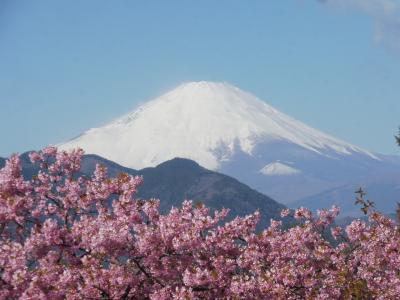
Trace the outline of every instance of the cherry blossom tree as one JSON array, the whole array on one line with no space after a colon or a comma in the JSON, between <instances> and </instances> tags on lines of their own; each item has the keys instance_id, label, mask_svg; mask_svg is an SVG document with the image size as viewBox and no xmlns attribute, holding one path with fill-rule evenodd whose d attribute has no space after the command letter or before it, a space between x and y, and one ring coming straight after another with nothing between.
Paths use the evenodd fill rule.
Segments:
<instances>
[{"instance_id":1,"label":"cherry blossom tree","mask_svg":"<svg viewBox=\"0 0 400 300\"><path fill-rule=\"evenodd\" d=\"M181 206L164 215L159 214L159 201L154 199L145 201L135 199L135 194L143 179L122 174L115 178L108 178L106 168L98 165L90 178L79 173L83 150L67 152L50 147L30 154L31 161L40 168L38 174L29 180L23 178L19 155L11 156L0 173L0 299L397 299L400 294L400 228L395 222L375 211L368 209L369 222L356 220L344 229L332 225L339 212L337 206L314 215L306 208L282 210L282 217L294 216L299 224L283 230L281 221L271 220L271 225L259 234L255 230L259 217L259 212L222 224L228 209L214 212L202 205L193 205L191 201L184 201ZM332 235L339 242L335 247L325 239L322 232L331 227Z\"/></svg>"}]
</instances>

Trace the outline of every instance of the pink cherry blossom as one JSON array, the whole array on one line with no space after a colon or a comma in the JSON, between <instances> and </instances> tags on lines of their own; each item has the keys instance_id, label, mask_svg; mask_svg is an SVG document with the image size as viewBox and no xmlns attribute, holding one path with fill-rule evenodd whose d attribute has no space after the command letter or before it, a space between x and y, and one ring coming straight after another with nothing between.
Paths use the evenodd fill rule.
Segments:
<instances>
[{"instance_id":1,"label":"pink cherry blossom","mask_svg":"<svg viewBox=\"0 0 400 300\"><path fill-rule=\"evenodd\" d=\"M397 224L378 212L370 212L368 221L355 220L344 229L332 226L339 212L338 206L314 214L306 208L299 208L292 214L288 208L281 211L281 218L293 216L298 222L285 230L281 220L271 220L271 225L260 232L255 232L260 212L223 223L230 210L212 211L203 205L195 205L186 199L180 207L172 207L168 214L159 214L159 200L136 200L135 195L144 179L124 174L109 179L106 167L98 165L91 177L79 175L83 151L79 149L70 152L60 151L53 146L38 152L33 152L29 155L33 164L41 169L30 181L23 178L19 155L11 156L0 173L0 299L275 299L398 299L400 294L400 229ZM326 237L328 228L338 244L332 244Z\"/></svg>"}]
</instances>

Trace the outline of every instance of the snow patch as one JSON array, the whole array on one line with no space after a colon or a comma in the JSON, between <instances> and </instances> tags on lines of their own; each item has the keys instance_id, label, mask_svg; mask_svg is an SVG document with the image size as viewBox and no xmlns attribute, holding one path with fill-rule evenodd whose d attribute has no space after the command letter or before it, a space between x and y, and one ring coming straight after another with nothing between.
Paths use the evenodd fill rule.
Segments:
<instances>
[{"instance_id":1,"label":"snow patch","mask_svg":"<svg viewBox=\"0 0 400 300\"><path fill-rule=\"evenodd\" d=\"M301 171L293 167L278 161L272 163L268 164L261 169L260 172L261 173L268 176L272 176L279 175L279 176L284 175L294 175L299 174L302 172Z\"/></svg>"}]
</instances>

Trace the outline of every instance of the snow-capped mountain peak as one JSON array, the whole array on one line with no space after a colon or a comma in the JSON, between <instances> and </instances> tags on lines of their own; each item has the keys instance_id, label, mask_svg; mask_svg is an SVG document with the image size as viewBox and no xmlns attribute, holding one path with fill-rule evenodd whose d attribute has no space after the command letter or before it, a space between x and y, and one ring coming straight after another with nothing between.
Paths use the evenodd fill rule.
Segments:
<instances>
[{"instance_id":1,"label":"snow-capped mountain peak","mask_svg":"<svg viewBox=\"0 0 400 300\"><path fill-rule=\"evenodd\" d=\"M220 168L221 163L231 160L235 154L242 153L252 157L255 148L275 141L279 141L293 144L323 156L328 156L334 153L342 155L349 155L357 153L376 158L373 154L360 148L332 137L308 126L280 112L255 96L228 83L210 82L201 81L185 83L171 91L143 105L122 117L102 127L91 129L76 138L59 146L66 149L81 147L88 153L97 154L128 167L139 168L154 166L164 161L177 157L191 158L207 168L215 170Z\"/></svg>"},{"instance_id":2,"label":"snow-capped mountain peak","mask_svg":"<svg viewBox=\"0 0 400 300\"><path fill-rule=\"evenodd\" d=\"M301 173L301 171L288 164L290 163L279 162L281 161L276 161L271 163L270 163L263 167L260 171L263 174L269 176L274 176L291 175L295 175Z\"/></svg>"}]
</instances>

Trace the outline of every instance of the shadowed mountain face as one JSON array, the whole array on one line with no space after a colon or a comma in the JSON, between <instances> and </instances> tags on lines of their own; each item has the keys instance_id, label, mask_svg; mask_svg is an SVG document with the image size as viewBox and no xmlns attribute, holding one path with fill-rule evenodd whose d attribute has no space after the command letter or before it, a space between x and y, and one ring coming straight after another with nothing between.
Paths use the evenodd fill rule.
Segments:
<instances>
[{"instance_id":1,"label":"shadowed mountain face","mask_svg":"<svg viewBox=\"0 0 400 300\"><path fill-rule=\"evenodd\" d=\"M356 216L361 212L354 205L354 191L362 187L375 202L378 209L385 213L392 213L400 199L400 157L376 154L379 159L369 159L364 155L355 153L347 156L335 157L333 152L328 158L302 148L280 142L270 144L268 150L256 148L252 159L244 156L222 165L221 172L232 176L261 192L266 194L292 208L302 206L314 209L329 208L334 204L340 206L344 214ZM262 174L251 170L260 169L263 161L273 161L273 156L281 158L277 163L267 165L272 170L274 166L275 174ZM292 201L284 202L289 198L296 194ZM292 172L285 174L288 169ZM282 164L284 168L279 169Z\"/></svg>"},{"instance_id":2,"label":"shadowed mountain face","mask_svg":"<svg viewBox=\"0 0 400 300\"><path fill-rule=\"evenodd\" d=\"M231 177L205 169L193 161L188 159L176 158L165 162L155 167L136 170L125 168L95 155L86 155L84 161L82 171L88 174L93 172L96 163L102 164L108 167L110 175L114 176L121 171L134 175L139 175L144 177L144 184L139 189L137 196L144 199L156 198L160 200L160 208L163 213L168 212L172 206L179 207L183 200L187 199L195 202L200 202L213 209L230 208L229 220L236 216L244 216L253 213L258 209L261 213L262 218L260 221L259 228L263 228L269 224L271 218L279 219L280 211L285 207L272 199L252 189L246 185Z\"/></svg>"},{"instance_id":3,"label":"shadowed mountain face","mask_svg":"<svg viewBox=\"0 0 400 300\"><path fill-rule=\"evenodd\" d=\"M183 200L187 199L204 204L212 209L220 209L225 207L230 209L229 220L236 216L244 216L253 213L258 209L261 214L261 219L258 227L261 228L268 226L271 218L280 219L280 211L285 207L272 199L254 190L233 178L222 174L205 169L192 160L177 158L167 161L155 167L136 170L123 167L115 163L95 155L85 155L82 163L81 172L90 176L93 172L97 163L107 167L109 176L113 177L122 172L130 174L143 176L145 182L139 189L137 197L144 199L148 199L155 198L160 199L160 208L163 213L168 212L172 206L179 207ZM37 168L33 167L30 163L27 153L20 156L23 164L23 170L25 178L30 178L37 172ZM4 165L4 160L0 159L0 164Z\"/></svg>"}]
</instances>

